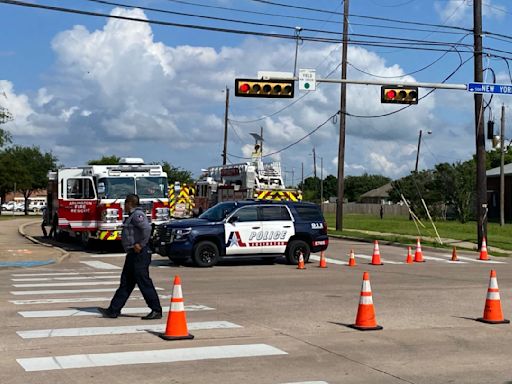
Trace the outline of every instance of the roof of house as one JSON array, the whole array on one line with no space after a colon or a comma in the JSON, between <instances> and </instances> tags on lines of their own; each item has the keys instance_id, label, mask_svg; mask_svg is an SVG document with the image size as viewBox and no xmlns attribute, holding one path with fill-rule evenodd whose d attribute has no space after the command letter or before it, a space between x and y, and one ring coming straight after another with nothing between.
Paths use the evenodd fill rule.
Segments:
<instances>
[{"instance_id":1,"label":"roof of house","mask_svg":"<svg viewBox=\"0 0 512 384\"><path fill-rule=\"evenodd\" d=\"M486 173L488 177L493 177L500 176L500 167L496 167L487 171ZM504 165L504 174L507 175L511 175L512 173L512 163L509 163Z\"/></svg>"},{"instance_id":2,"label":"roof of house","mask_svg":"<svg viewBox=\"0 0 512 384\"><path fill-rule=\"evenodd\" d=\"M389 183L375 189L369 191L365 193L360 196L362 198L370 198L374 197L381 198L385 198L389 197L389 192L392 188L391 183Z\"/></svg>"}]
</instances>

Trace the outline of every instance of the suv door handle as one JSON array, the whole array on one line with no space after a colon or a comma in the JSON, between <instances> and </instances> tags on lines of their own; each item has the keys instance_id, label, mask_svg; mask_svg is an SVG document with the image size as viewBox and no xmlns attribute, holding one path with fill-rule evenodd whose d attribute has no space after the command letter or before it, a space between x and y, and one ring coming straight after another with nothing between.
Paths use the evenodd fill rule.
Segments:
<instances>
[{"instance_id":1,"label":"suv door handle","mask_svg":"<svg viewBox=\"0 0 512 384\"><path fill-rule=\"evenodd\" d=\"M260 229L259 225L258 227L252 227L252 229Z\"/></svg>"},{"instance_id":2,"label":"suv door handle","mask_svg":"<svg viewBox=\"0 0 512 384\"><path fill-rule=\"evenodd\" d=\"M291 228L291 226L289 225L287 226L283 226L283 228Z\"/></svg>"}]
</instances>

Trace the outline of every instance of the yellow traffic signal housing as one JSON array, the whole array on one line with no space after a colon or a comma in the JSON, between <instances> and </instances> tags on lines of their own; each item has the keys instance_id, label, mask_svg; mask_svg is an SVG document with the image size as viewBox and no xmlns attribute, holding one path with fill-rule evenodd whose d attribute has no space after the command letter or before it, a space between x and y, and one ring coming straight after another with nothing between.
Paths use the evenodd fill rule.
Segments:
<instances>
[{"instance_id":1,"label":"yellow traffic signal housing","mask_svg":"<svg viewBox=\"0 0 512 384\"><path fill-rule=\"evenodd\" d=\"M418 87L412 86L408 86L391 85L387 86L381 86L381 103L411 104L418 104Z\"/></svg>"},{"instance_id":2,"label":"yellow traffic signal housing","mask_svg":"<svg viewBox=\"0 0 512 384\"><path fill-rule=\"evenodd\" d=\"M235 79L235 96L248 97L282 98L294 98L294 79L286 80L269 80L247 79Z\"/></svg>"}]
</instances>

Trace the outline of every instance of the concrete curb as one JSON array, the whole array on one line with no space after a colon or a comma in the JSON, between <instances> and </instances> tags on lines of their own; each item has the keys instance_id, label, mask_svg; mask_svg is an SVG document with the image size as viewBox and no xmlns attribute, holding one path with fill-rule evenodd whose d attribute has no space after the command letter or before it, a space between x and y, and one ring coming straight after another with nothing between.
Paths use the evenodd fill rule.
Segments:
<instances>
[{"instance_id":1,"label":"concrete curb","mask_svg":"<svg viewBox=\"0 0 512 384\"><path fill-rule=\"evenodd\" d=\"M37 224L41 221L29 221L19 226L18 229L19 234L27 239L32 242L36 244L55 249L61 252L61 256L57 258L56 263L58 264L70 256L69 252L59 247L49 244L40 241L29 235L25 233L25 227L29 225Z\"/></svg>"}]
</instances>

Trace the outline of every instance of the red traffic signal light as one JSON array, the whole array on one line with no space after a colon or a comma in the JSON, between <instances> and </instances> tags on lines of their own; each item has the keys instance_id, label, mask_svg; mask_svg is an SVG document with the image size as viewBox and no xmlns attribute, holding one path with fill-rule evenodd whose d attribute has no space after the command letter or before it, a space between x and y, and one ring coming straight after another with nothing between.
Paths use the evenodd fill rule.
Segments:
<instances>
[{"instance_id":1,"label":"red traffic signal light","mask_svg":"<svg viewBox=\"0 0 512 384\"><path fill-rule=\"evenodd\" d=\"M388 86L381 86L381 103L386 103L409 104L418 104L418 87L412 86L408 86L390 85Z\"/></svg>"},{"instance_id":2,"label":"red traffic signal light","mask_svg":"<svg viewBox=\"0 0 512 384\"><path fill-rule=\"evenodd\" d=\"M235 96L248 97L282 98L294 98L294 79L286 80L269 80L247 79L235 79Z\"/></svg>"}]
</instances>

